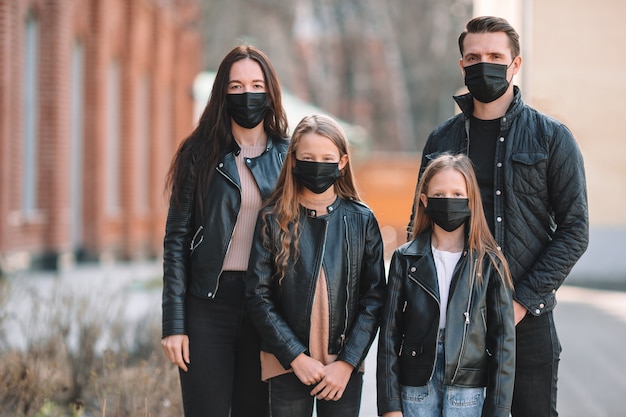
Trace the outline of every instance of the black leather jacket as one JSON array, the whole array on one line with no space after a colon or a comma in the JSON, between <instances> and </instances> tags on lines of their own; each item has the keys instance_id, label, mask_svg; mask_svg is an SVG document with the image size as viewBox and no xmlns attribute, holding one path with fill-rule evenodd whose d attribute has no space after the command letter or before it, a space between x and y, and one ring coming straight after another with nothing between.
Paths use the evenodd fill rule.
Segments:
<instances>
[{"instance_id":1,"label":"black leather jacket","mask_svg":"<svg viewBox=\"0 0 626 417\"><path fill-rule=\"evenodd\" d=\"M445 332L445 367L444 384L468 387L487 387L482 416L495 416L508 417L512 399L515 368L515 330L511 289L504 284L487 255L483 260L482 282L477 281L471 259L465 250L454 271L448 299ZM433 375L439 334L440 303L437 274L431 248L431 232L427 231L414 240L403 245L394 252L390 267L387 297L379 336L377 380L379 414L402 410L400 386L425 386Z\"/></svg>"},{"instance_id":2,"label":"black leather jacket","mask_svg":"<svg viewBox=\"0 0 626 417\"><path fill-rule=\"evenodd\" d=\"M514 99L505 116L501 118L500 137L496 146L496 163L494 167L494 209L495 239L501 247L509 264L515 287L514 298L536 316L552 310L556 305L555 293L578 260L586 250L589 238L587 194L583 158L571 133L565 125L525 105L522 101L519 89L514 86ZM423 150L420 177L429 160L443 152L462 153L467 154L472 141L468 137L469 119L473 111L473 99L469 93L455 98L462 112L439 126L431 134Z\"/></svg>"},{"instance_id":3,"label":"black leather jacket","mask_svg":"<svg viewBox=\"0 0 626 417\"><path fill-rule=\"evenodd\" d=\"M385 293L385 279L383 255L383 246L378 224L371 210L361 203L338 198L328 209L329 215L316 217L314 212L301 208L300 224L301 232L299 243L300 255L295 263L290 262L285 276L280 284L275 276L274 251L265 248L272 245L264 244L262 215L258 219L246 282L246 293L250 315L262 338L262 350L274 354L285 369L289 369L292 361L301 353L308 353L311 313L317 278L323 265L327 281L330 319L328 352L357 368L365 357L378 329ZM266 234L275 242L278 235L274 215L270 215Z\"/></svg>"},{"instance_id":4,"label":"black leather jacket","mask_svg":"<svg viewBox=\"0 0 626 417\"><path fill-rule=\"evenodd\" d=\"M211 299L215 297L219 286L219 279L227 250L230 244L241 203L240 181L234 156L241 150L234 140L232 149L223 155L212 176L207 195L202 204L196 204L194 200L195 191L192 183L179 191L179 204L172 201L169 208L164 241L164 260L163 264L164 282L162 301L162 336L187 333L185 321L185 296L187 292L195 296ZM284 160L289 141L270 137L265 151L260 156L246 160L246 165L250 170L259 188L262 199L266 199L272 192Z\"/></svg>"}]
</instances>

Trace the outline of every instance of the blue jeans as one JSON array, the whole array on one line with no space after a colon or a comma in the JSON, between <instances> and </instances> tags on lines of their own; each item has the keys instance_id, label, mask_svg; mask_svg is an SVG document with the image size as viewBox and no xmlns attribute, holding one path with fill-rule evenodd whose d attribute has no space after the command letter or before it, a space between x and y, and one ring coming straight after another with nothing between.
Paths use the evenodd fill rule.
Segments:
<instances>
[{"instance_id":1,"label":"blue jeans","mask_svg":"<svg viewBox=\"0 0 626 417\"><path fill-rule=\"evenodd\" d=\"M445 363L444 354L444 343L442 339L438 342L437 355L434 374L427 385L415 387L411 386L402 386L401 390L403 413L403 417L481 417L485 393L485 388L458 387L443 384Z\"/></svg>"},{"instance_id":2,"label":"blue jeans","mask_svg":"<svg viewBox=\"0 0 626 417\"><path fill-rule=\"evenodd\" d=\"M337 401L317 400L309 394L314 387L303 384L294 373L290 373L274 377L269 380L270 402L270 417L312 417L314 401L316 405L318 417L358 417L360 409L363 376L362 372L354 371L341 398Z\"/></svg>"},{"instance_id":3,"label":"blue jeans","mask_svg":"<svg viewBox=\"0 0 626 417\"><path fill-rule=\"evenodd\" d=\"M559 416L556 409L557 391L558 367L560 358L561 346L557 335L552 312L548 312L536 317L529 313L516 327L516 372L511 414L514 417L554 417Z\"/></svg>"},{"instance_id":4,"label":"blue jeans","mask_svg":"<svg viewBox=\"0 0 626 417\"><path fill-rule=\"evenodd\" d=\"M264 417L268 415L268 397L267 384L261 381L260 366L260 339L245 310L244 297L244 284L245 272L224 272L220 278L220 288L213 300L203 299L188 295L186 299L186 317L190 346L190 362L187 372L179 371L185 417Z\"/></svg>"}]
</instances>

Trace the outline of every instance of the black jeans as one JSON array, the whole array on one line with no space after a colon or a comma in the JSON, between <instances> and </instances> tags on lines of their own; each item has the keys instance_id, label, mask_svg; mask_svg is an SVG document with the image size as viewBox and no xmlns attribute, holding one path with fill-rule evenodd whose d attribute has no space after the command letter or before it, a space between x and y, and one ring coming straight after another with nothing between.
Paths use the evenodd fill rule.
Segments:
<instances>
[{"instance_id":1,"label":"black jeans","mask_svg":"<svg viewBox=\"0 0 626 417\"><path fill-rule=\"evenodd\" d=\"M516 327L516 371L511 416L516 417L554 417L559 416L556 409L557 391L558 367L560 358L561 348L556 331L552 311L536 317L529 313Z\"/></svg>"},{"instance_id":2,"label":"black jeans","mask_svg":"<svg viewBox=\"0 0 626 417\"><path fill-rule=\"evenodd\" d=\"M185 417L264 417L268 415L268 384L261 381L260 366L260 339L245 310L244 289L245 272L224 272L220 278L219 290L213 300L203 299L188 295L186 301L186 311L187 325L190 344L190 362L187 372L180 371L180 376Z\"/></svg>"},{"instance_id":3,"label":"black jeans","mask_svg":"<svg viewBox=\"0 0 626 417\"><path fill-rule=\"evenodd\" d=\"M358 417L360 409L362 387L363 383L363 373L353 372L340 400L336 401L317 400L309 394L314 386L308 386L302 383L293 372L269 379L270 399L270 417L303 417L312 416L314 401L316 404L318 417Z\"/></svg>"}]
</instances>

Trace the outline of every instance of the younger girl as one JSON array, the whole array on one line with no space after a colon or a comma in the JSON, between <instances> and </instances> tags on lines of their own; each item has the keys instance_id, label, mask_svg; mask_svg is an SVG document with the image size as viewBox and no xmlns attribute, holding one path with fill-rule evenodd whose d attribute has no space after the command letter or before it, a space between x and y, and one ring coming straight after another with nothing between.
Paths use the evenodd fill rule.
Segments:
<instances>
[{"instance_id":1,"label":"younger girl","mask_svg":"<svg viewBox=\"0 0 626 417\"><path fill-rule=\"evenodd\" d=\"M445 154L433 160L426 168L418 185L413 239L395 251L390 266L387 297L379 339L377 379L379 413L385 417L509 416L513 390L515 359L515 335L512 298L512 287L507 264L490 233L484 216L477 181L470 161L466 156Z\"/></svg>"},{"instance_id":2,"label":"younger girl","mask_svg":"<svg viewBox=\"0 0 626 417\"><path fill-rule=\"evenodd\" d=\"M262 378L269 381L270 397L270 413L274 417L310 416L317 396L317 416L358 416L362 390L362 363L377 331L384 301L385 285L382 241L377 222L371 210L359 201L350 166L347 141L341 126L326 116L314 115L303 118L294 131L283 167L273 194L259 216L247 276L246 293L250 315L262 338Z\"/></svg>"}]
</instances>

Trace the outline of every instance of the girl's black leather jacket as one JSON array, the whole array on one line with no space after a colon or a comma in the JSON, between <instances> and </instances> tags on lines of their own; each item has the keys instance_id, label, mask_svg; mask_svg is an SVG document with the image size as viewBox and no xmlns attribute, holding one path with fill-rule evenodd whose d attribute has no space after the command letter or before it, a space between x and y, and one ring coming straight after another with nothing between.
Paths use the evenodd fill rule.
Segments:
<instances>
[{"instance_id":1,"label":"girl's black leather jacket","mask_svg":"<svg viewBox=\"0 0 626 417\"><path fill-rule=\"evenodd\" d=\"M382 239L377 221L370 209L361 203L338 198L328 209L329 215L316 217L314 212L301 208L300 222L301 234L299 242L300 254L296 261L289 264L285 276L280 284L275 276L274 253L266 249L261 229L263 224L261 214L257 223L246 283L246 292L250 316L262 337L262 350L274 354L286 369L290 369L290 363L301 353L308 353L311 313L316 282L323 265L328 288L330 323L328 352L332 354L338 354L338 358L358 368L365 357L378 329L385 295L385 281ZM277 239L277 229L273 215L269 215L268 235L272 239Z\"/></svg>"},{"instance_id":2,"label":"girl's black leather jacket","mask_svg":"<svg viewBox=\"0 0 626 417\"><path fill-rule=\"evenodd\" d=\"M241 188L235 158L240 149L234 140L233 147L223 155L212 176L208 192L202 204L196 203L194 186L191 182L179 192L177 203L173 195L167 218L164 242L164 259L163 263L164 283L162 299L162 336L187 333L185 322L185 296L187 292L195 296L211 299L215 297L219 286L219 278L239 212L241 201ZM250 169L264 201L272 192L284 160L289 142L286 140L269 137L266 150L259 157L246 159L246 166Z\"/></svg>"},{"instance_id":3,"label":"girl's black leather jacket","mask_svg":"<svg viewBox=\"0 0 626 417\"><path fill-rule=\"evenodd\" d=\"M448 300L445 333L445 367L444 384L468 387L487 387L482 416L497 416L508 417L512 400L515 366L515 331L511 290L501 280L488 256L483 260L482 281L470 272L476 270L465 250L454 271ZM422 386L427 384L434 371L439 331L440 306L437 274L431 248L431 232L427 231L394 251L389 273L388 291L379 338L377 380L379 415L391 411L401 410L401 386Z\"/></svg>"}]
</instances>

